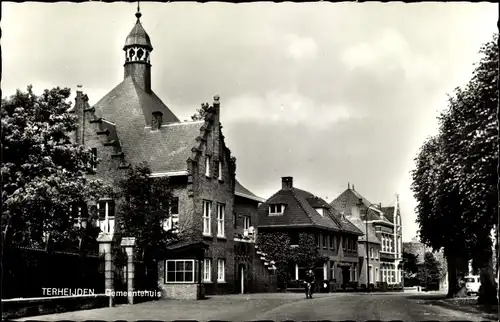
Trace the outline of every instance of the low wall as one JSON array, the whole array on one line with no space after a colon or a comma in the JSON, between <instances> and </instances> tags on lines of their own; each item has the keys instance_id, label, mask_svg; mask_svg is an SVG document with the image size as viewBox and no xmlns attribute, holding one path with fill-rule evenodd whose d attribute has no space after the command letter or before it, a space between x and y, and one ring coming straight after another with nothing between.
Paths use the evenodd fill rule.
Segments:
<instances>
[{"instance_id":1,"label":"low wall","mask_svg":"<svg viewBox=\"0 0 500 322\"><path fill-rule=\"evenodd\" d=\"M104 294L95 295L75 296L32 298L7 299L1 301L2 305L2 320L7 319L12 319L28 317L40 315L74 311L105 307L109 306L109 297Z\"/></svg>"},{"instance_id":2,"label":"low wall","mask_svg":"<svg viewBox=\"0 0 500 322\"><path fill-rule=\"evenodd\" d=\"M164 299L171 299L192 300L198 300L204 298L204 290L203 285L195 284L175 284L164 284L160 286L161 298Z\"/></svg>"}]
</instances>

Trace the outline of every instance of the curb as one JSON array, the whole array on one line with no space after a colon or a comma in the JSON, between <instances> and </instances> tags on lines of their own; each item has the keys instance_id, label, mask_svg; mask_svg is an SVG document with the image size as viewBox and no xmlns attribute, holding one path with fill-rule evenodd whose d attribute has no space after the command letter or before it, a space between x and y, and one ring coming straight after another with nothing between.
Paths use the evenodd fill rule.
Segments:
<instances>
[{"instance_id":1,"label":"curb","mask_svg":"<svg viewBox=\"0 0 500 322\"><path fill-rule=\"evenodd\" d=\"M496 314L488 313L483 312L475 309L459 306L449 303L444 300L439 300L434 303L454 310L461 311L466 313L477 314L481 316L481 317L489 320L496 321L498 320L498 316Z\"/></svg>"}]
</instances>

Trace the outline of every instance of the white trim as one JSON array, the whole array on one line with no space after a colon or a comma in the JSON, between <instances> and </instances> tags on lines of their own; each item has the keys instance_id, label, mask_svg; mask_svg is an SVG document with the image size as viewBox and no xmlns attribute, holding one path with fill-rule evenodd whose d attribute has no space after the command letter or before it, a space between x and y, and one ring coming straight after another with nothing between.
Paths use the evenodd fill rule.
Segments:
<instances>
[{"instance_id":1,"label":"white trim","mask_svg":"<svg viewBox=\"0 0 500 322\"><path fill-rule=\"evenodd\" d=\"M225 259L217 259L217 282L220 283L224 283L225 281L225 270L226 268L225 263ZM221 266L222 266L222 270L221 271ZM222 265L220 265L221 263Z\"/></svg>"},{"instance_id":2,"label":"white trim","mask_svg":"<svg viewBox=\"0 0 500 322\"><path fill-rule=\"evenodd\" d=\"M116 126L116 123L111 122L103 118L100 119L105 122L114 126Z\"/></svg>"},{"instance_id":3,"label":"white trim","mask_svg":"<svg viewBox=\"0 0 500 322\"><path fill-rule=\"evenodd\" d=\"M265 202L265 199L258 197L256 197L242 193L239 192L235 192L235 195L241 197L256 201L261 202Z\"/></svg>"},{"instance_id":4,"label":"white trim","mask_svg":"<svg viewBox=\"0 0 500 322\"><path fill-rule=\"evenodd\" d=\"M178 176L182 176L187 175L190 173L186 170L181 170L183 171L162 172L155 172L150 174L150 177L154 178L155 177L165 177Z\"/></svg>"},{"instance_id":5,"label":"white trim","mask_svg":"<svg viewBox=\"0 0 500 322\"><path fill-rule=\"evenodd\" d=\"M162 127L174 126L178 126L188 124L197 124L197 123L201 124L206 122L203 120L201 121L191 121L179 122L175 122L163 123L161 127L164 128ZM151 129L151 126L146 126L143 128L147 129Z\"/></svg>"},{"instance_id":6,"label":"white trim","mask_svg":"<svg viewBox=\"0 0 500 322\"><path fill-rule=\"evenodd\" d=\"M165 268L164 283L167 284L182 284L195 283L196 267L196 265L195 260L189 259L174 259L172 260L165 260ZM184 265L187 261L192 263L192 268L191 270L187 270L185 269L181 271L184 272L188 272L192 273L192 280L188 281L178 281L180 282L174 281L168 281L168 263L171 262L175 262L173 263L180 262L184 262ZM177 273L177 269L174 269L174 273Z\"/></svg>"},{"instance_id":7,"label":"white trim","mask_svg":"<svg viewBox=\"0 0 500 322\"><path fill-rule=\"evenodd\" d=\"M203 272L202 281L205 283L211 283L212 281L212 276L211 265L212 259L210 258L205 258L203 261ZM208 270L207 269L207 265L204 265L208 263ZM209 276L208 277L208 278L205 277ZM208 275L207 274L208 271Z\"/></svg>"}]
</instances>

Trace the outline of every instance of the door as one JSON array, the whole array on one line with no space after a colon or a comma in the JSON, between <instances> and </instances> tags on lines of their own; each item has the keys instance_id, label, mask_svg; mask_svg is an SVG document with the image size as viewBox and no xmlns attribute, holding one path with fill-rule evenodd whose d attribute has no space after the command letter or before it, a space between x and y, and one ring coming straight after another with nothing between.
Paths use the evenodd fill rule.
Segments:
<instances>
[{"instance_id":1,"label":"door","mask_svg":"<svg viewBox=\"0 0 500 322\"><path fill-rule=\"evenodd\" d=\"M346 287L350 280L350 272L349 267L343 267L342 270L342 282Z\"/></svg>"}]
</instances>

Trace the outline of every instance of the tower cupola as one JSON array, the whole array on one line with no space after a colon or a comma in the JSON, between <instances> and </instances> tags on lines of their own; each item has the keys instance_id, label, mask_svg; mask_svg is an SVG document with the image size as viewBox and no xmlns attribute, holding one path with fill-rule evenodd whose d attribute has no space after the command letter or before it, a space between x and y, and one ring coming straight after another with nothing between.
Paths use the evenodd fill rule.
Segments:
<instances>
[{"instance_id":1,"label":"tower cupola","mask_svg":"<svg viewBox=\"0 0 500 322\"><path fill-rule=\"evenodd\" d=\"M125 52L124 78L130 77L147 92L151 92L151 72L150 55L153 49L149 36L144 29L140 21L141 15L139 4L138 4L136 16L137 20L133 28L127 37L123 49Z\"/></svg>"}]
</instances>

